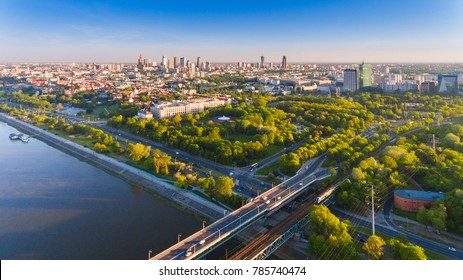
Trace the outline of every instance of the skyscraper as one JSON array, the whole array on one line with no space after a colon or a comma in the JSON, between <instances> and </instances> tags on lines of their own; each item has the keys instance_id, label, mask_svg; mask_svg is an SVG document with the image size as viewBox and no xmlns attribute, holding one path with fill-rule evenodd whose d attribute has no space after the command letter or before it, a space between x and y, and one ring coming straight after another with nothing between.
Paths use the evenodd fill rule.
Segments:
<instances>
[{"instance_id":1,"label":"skyscraper","mask_svg":"<svg viewBox=\"0 0 463 280\"><path fill-rule=\"evenodd\" d=\"M362 62L363 63L359 65L359 88L361 89L365 87L371 87L372 85L372 69L370 64L365 64Z\"/></svg>"},{"instance_id":2,"label":"skyscraper","mask_svg":"<svg viewBox=\"0 0 463 280\"><path fill-rule=\"evenodd\" d=\"M140 55L138 61L137 66L139 70L143 70L145 63L144 65L144 61L141 54Z\"/></svg>"},{"instance_id":3,"label":"skyscraper","mask_svg":"<svg viewBox=\"0 0 463 280\"><path fill-rule=\"evenodd\" d=\"M172 59L168 59L168 68L170 69L174 69L175 67L174 63L175 64L173 57Z\"/></svg>"},{"instance_id":4,"label":"skyscraper","mask_svg":"<svg viewBox=\"0 0 463 280\"><path fill-rule=\"evenodd\" d=\"M195 77L196 71L196 65L193 63L191 63L189 67L190 76L191 78Z\"/></svg>"},{"instance_id":5,"label":"skyscraper","mask_svg":"<svg viewBox=\"0 0 463 280\"><path fill-rule=\"evenodd\" d=\"M264 64L265 58L264 56L261 56L261 59L260 68L264 68Z\"/></svg>"},{"instance_id":6,"label":"skyscraper","mask_svg":"<svg viewBox=\"0 0 463 280\"><path fill-rule=\"evenodd\" d=\"M163 67L167 67L167 58L164 56L162 56L161 66Z\"/></svg>"},{"instance_id":7,"label":"skyscraper","mask_svg":"<svg viewBox=\"0 0 463 280\"><path fill-rule=\"evenodd\" d=\"M174 67L175 69L178 65L178 58L176 56L173 58Z\"/></svg>"},{"instance_id":8,"label":"skyscraper","mask_svg":"<svg viewBox=\"0 0 463 280\"><path fill-rule=\"evenodd\" d=\"M185 67L186 66L185 62L186 64L185 57L180 57L180 65L181 67Z\"/></svg>"},{"instance_id":9,"label":"skyscraper","mask_svg":"<svg viewBox=\"0 0 463 280\"><path fill-rule=\"evenodd\" d=\"M282 61L282 63L281 68L286 69L287 65L287 63L286 56L283 56Z\"/></svg>"},{"instance_id":10,"label":"skyscraper","mask_svg":"<svg viewBox=\"0 0 463 280\"><path fill-rule=\"evenodd\" d=\"M458 94L459 91L458 86L458 75L438 75L438 91L441 92L446 92L450 94Z\"/></svg>"},{"instance_id":11,"label":"skyscraper","mask_svg":"<svg viewBox=\"0 0 463 280\"><path fill-rule=\"evenodd\" d=\"M347 91L351 91L354 92L358 89L357 86L357 70L353 69L345 69L344 72L344 80L343 89Z\"/></svg>"},{"instance_id":12,"label":"skyscraper","mask_svg":"<svg viewBox=\"0 0 463 280\"><path fill-rule=\"evenodd\" d=\"M197 67L201 67L202 59L202 58L198 56L197 58L196 65Z\"/></svg>"}]
</instances>

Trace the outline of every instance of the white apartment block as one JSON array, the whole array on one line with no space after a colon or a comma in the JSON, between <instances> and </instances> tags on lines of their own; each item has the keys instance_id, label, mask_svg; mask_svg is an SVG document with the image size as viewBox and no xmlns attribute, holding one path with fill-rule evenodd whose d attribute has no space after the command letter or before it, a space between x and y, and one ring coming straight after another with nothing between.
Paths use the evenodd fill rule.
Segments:
<instances>
[{"instance_id":1,"label":"white apartment block","mask_svg":"<svg viewBox=\"0 0 463 280\"><path fill-rule=\"evenodd\" d=\"M232 104L230 99L217 99L213 98L209 99L202 98L204 99L196 99L188 101L179 101L165 102L151 106L150 109L154 116L158 118L163 118L175 116L177 114L193 114L200 113L209 108L223 106L227 104Z\"/></svg>"}]
</instances>

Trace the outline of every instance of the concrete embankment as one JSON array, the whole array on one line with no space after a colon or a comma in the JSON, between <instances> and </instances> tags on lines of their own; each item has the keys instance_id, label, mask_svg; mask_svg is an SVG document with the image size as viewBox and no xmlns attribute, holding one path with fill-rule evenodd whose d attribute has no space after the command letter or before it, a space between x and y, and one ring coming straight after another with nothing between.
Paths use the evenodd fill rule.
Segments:
<instances>
[{"instance_id":1,"label":"concrete embankment","mask_svg":"<svg viewBox=\"0 0 463 280\"><path fill-rule=\"evenodd\" d=\"M132 166L126 164L82 146L25 122L13 118L0 112L0 119L8 124L26 132L30 134L35 138L39 139L78 158L91 163L102 169L107 171L130 182L148 189L154 192L168 200L175 202L180 205L212 220L217 220L223 217L225 209L187 190L181 189L160 180L153 175Z\"/></svg>"}]
</instances>

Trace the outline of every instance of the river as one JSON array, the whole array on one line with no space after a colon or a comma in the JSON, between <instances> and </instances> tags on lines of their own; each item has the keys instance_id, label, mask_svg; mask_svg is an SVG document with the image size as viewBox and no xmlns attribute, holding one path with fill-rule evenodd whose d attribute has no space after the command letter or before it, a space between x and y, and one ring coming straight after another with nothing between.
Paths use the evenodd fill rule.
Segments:
<instances>
[{"instance_id":1,"label":"river","mask_svg":"<svg viewBox=\"0 0 463 280\"><path fill-rule=\"evenodd\" d=\"M12 141L7 137L11 133L19 133L16 129L0 121L0 259L133 259L148 259L148 249L156 254L176 242L179 234L185 237L200 229L203 225L201 221L144 191L87 163L73 157L34 138L27 143Z\"/></svg>"}]
</instances>

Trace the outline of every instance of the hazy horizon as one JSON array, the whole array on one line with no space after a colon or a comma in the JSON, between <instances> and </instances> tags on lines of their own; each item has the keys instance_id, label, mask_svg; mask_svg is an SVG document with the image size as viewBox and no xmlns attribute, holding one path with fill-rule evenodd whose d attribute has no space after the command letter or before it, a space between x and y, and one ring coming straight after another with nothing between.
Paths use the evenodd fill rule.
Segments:
<instances>
[{"instance_id":1,"label":"hazy horizon","mask_svg":"<svg viewBox=\"0 0 463 280\"><path fill-rule=\"evenodd\" d=\"M463 63L463 37L459 35L463 26L463 2L456 0L433 1L429 0L379 1L354 0L350 1L284 1L234 1L231 5L209 0L199 2L185 1L166 2L162 1L98 1L82 0L68 1L46 0L40 2L33 0L5 0L0 3L0 61L22 63L70 62L83 63L134 63L140 54L159 63L162 57L185 57L193 61L199 56L205 61L216 63L259 62L261 54L265 56L265 61L279 63L285 54L289 63L359 63L363 61L372 63Z\"/></svg>"}]
</instances>

